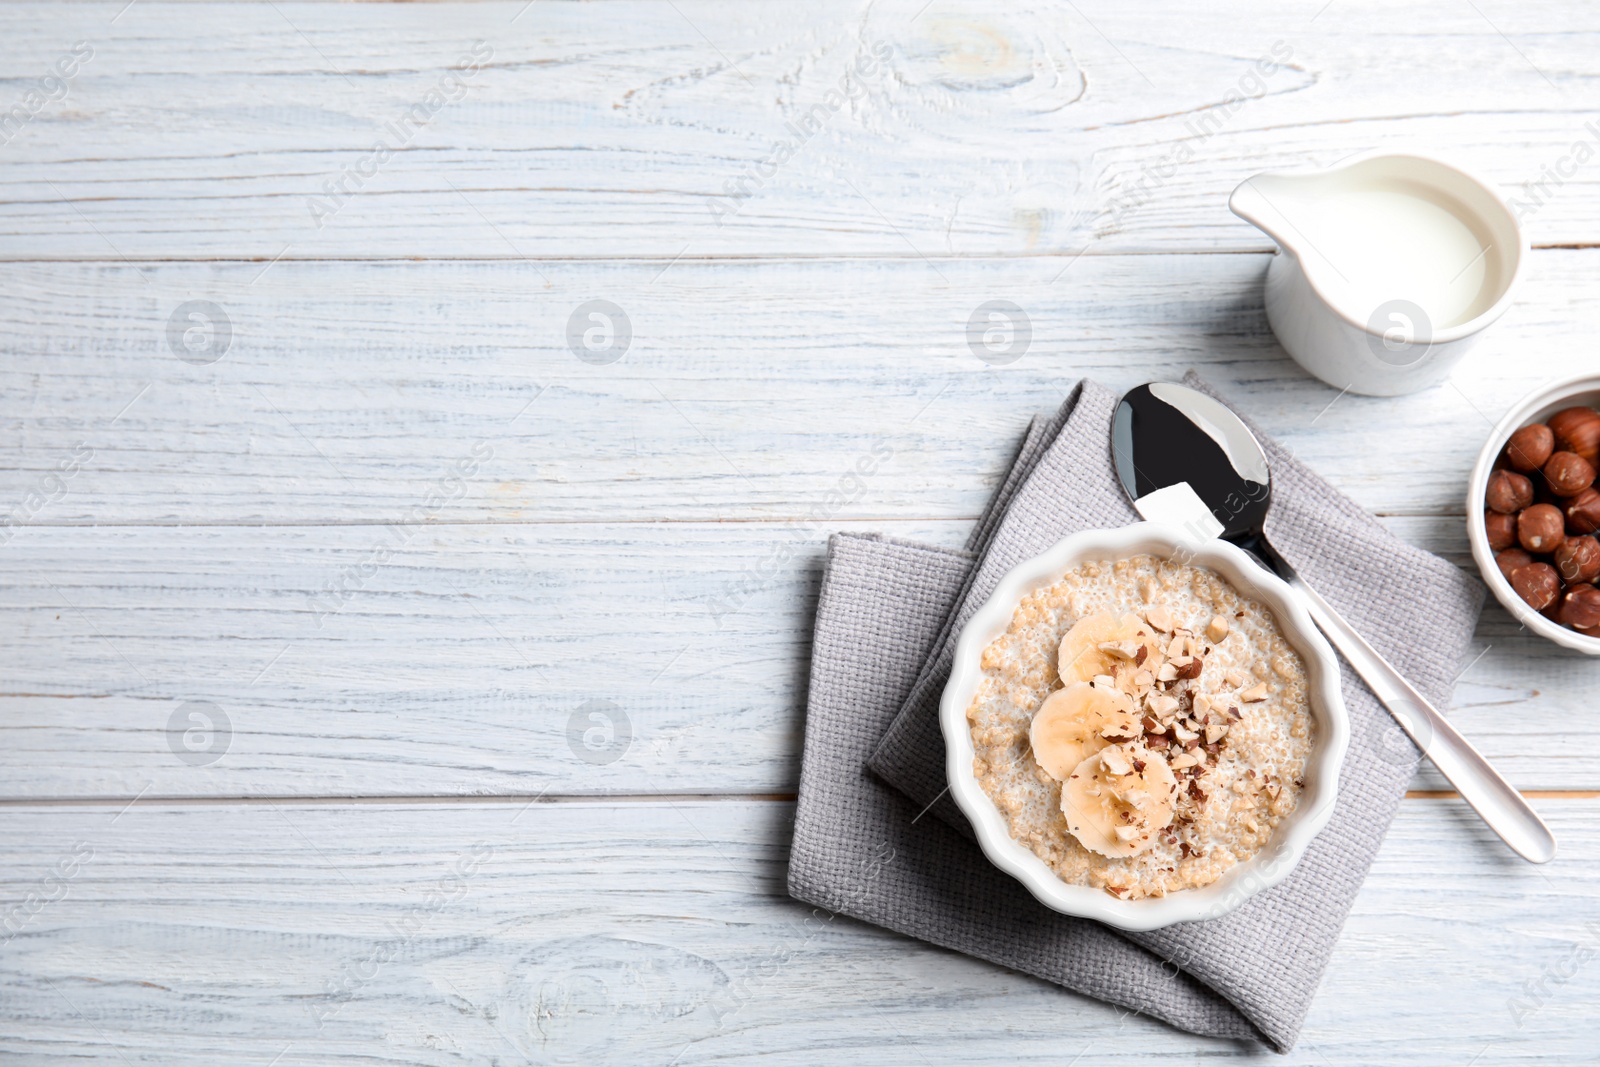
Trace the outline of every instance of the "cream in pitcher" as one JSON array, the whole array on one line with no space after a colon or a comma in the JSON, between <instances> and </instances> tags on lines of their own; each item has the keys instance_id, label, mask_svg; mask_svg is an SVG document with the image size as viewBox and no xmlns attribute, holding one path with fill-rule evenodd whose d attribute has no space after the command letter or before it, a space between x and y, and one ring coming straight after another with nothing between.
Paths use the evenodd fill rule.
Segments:
<instances>
[{"instance_id":1,"label":"cream in pitcher","mask_svg":"<svg viewBox=\"0 0 1600 1067\"><path fill-rule=\"evenodd\" d=\"M1265 305L1272 328L1288 353L1311 373L1337 388L1379 396L1406 393L1440 383L1480 333L1506 311L1525 256L1526 242L1510 209L1486 184L1452 166L1419 155L1375 154L1360 155L1323 170L1259 174L1245 181L1231 194L1230 209L1271 236L1282 247L1268 269Z\"/></svg>"}]
</instances>

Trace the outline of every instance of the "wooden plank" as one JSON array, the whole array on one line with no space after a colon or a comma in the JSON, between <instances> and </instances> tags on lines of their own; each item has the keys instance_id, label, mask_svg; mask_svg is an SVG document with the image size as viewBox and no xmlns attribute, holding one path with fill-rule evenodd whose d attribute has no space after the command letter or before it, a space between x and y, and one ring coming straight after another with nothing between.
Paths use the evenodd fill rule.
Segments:
<instances>
[{"instance_id":1,"label":"wooden plank","mask_svg":"<svg viewBox=\"0 0 1600 1067\"><path fill-rule=\"evenodd\" d=\"M1049 0L1002 4L958 0L732 5L705 0L534 5L511 0L440 11L432 5L139 4L113 21L111 6L3 5L0 44L18 99L81 39L93 49L59 98L47 101L10 138L0 164L0 258L289 257L807 255L932 256L1114 251L1266 251L1271 243L1225 209L1230 189L1259 170L1326 162L1377 145L1435 151L1463 161L1528 203L1529 234L1543 245L1600 241L1597 172L1575 144L1595 148L1596 27L1568 6L1538 12L1435 0L1397 11L1377 0L1343 0L1337 12L1257 0L1219 12L1172 0L1134 6ZM479 40L492 52L470 79L448 80ZM859 59L877 64L854 84L844 79ZM419 103L427 121L402 125ZM794 155L770 167L782 142Z\"/></svg>"},{"instance_id":2,"label":"wooden plank","mask_svg":"<svg viewBox=\"0 0 1600 1067\"><path fill-rule=\"evenodd\" d=\"M365 1064L814 1062L865 1054L879 1063L1063 1063L1085 1051L1097 1062L1148 1062L1153 1055L1259 1058L1261 1050L1193 1037L1019 975L790 902L783 893L790 804L683 801L668 804L133 805L0 809L0 884L10 927L0 979L0 1049L8 1062ZM1291 1064L1464 1063L1489 1048L1482 1062L1574 1062L1592 1054L1600 936L1587 905L1600 889L1600 839L1594 801L1540 801L1563 841L1564 854L1546 869L1519 863L1481 833L1459 801L1415 801L1404 804L1336 951Z\"/></svg>"},{"instance_id":3,"label":"wooden plank","mask_svg":"<svg viewBox=\"0 0 1600 1067\"><path fill-rule=\"evenodd\" d=\"M401 531L357 526L72 529L60 539L29 530L12 541L0 595L8 686L0 707L4 792L26 796L181 795L398 795L443 793L792 792L797 776L807 649L825 530L748 524L553 526L432 526ZM960 543L966 523L899 526L909 536ZM188 736L191 711L217 719L218 706L232 733Z\"/></svg>"},{"instance_id":4,"label":"wooden plank","mask_svg":"<svg viewBox=\"0 0 1600 1067\"><path fill-rule=\"evenodd\" d=\"M959 544L1028 417L1084 373L1118 387L1198 365L1265 426L1406 538L1466 564L1459 495L1485 425L1538 379L1591 366L1595 252L1539 252L1521 305L1444 390L1391 402L1339 397L1287 364L1264 326L1258 292L1266 240L1225 212L1225 193L1244 175L1388 143L1462 158L1529 203L1536 245L1595 244L1594 163L1533 191L1593 131L1596 31L1575 11L1432 2L1400 12L1359 0L1328 13L1251 3L1220 16L1177 4L873 2L778 6L618 1L579 5L133 4L0 4L10 106L81 39L95 54L0 150L0 518L0 656L8 666L0 694L0 1060L131 1063L790 1062L1048 1062L1249 1055L843 919L809 924L781 885L797 766L808 636L824 532L838 525ZM1563 845L1552 867L1518 865L1457 800L1409 800L1360 899L1293 1064L1575 1061L1594 1052L1596 798L1539 798ZM1583 754L1558 744L1592 708L1596 664L1553 651L1491 606L1456 692L1455 720L1524 789L1600 789ZM879 41L888 55L865 89L732 212L724 194ZM492 55L463 91L369 176L351 173L481 39ZM1025 307L1035 340L1016 364L988 366L968 347L967 316L991 298ZM591 366L568 348L573 311L597 298L625 307L634 337L618 362ZM176 359L172 314L190 300L221 305L233 336L216 364ZM1278 41L1293 55L1235 115L1214 109ZM305 799L445 794L451 801Z\"/></svg>"},{"instance_id":5,"label":"wooden plank","mask_svg":"<svg viewBox=\"0 0 1600 1067\"><path fill-rule=\"evenodd\" d=\"M972 518L984 504L1032 412L1053 408L1081 375L1120 389L1196 366L1357 503L1380 513L1460 513L1467 474L1491 422L1541 379L1593 367L1591 292L1600 281L1600 250L1539 252L1523 303L1466 358L1453 383L1408 398L1345 397L1303 374L1275 344L1260 307L1261 256L1100 257L948 263L935 269L921 262L609 263L275 264L126 265L38 264L0 266L7 298L0 319L0 516L33 523L391 522L417 508L445 521L786 519L807 515L845 482L838 518ZM988 299L1009 299L1025 310L1032 331L1028 350L1008 365L986 364L969 345L968 319ZM591 299L613 300L631 321L631 344L615 363L591 365L568 349L568 320ZM202 319L168 323L190 300L217 303L229 323L226 351ZM482 458L465 489L429 503L456 464ZM221 358L207 366L179 360L174 344L187 355L210 338ZM82 446L93 452L62 488L52 479ZM857 464L887 450L863 489L850 480Z\"/></svg>"},{"instance_id":6,"label":"wooden plank","mask_svg":"<svg viewBox=\"0 0 1600 1067\"><path fill-rule=\"evenodd\" d=\"M119 527L24 530L7 546L0 584L0 661L9 665L0 704L0 794L9 797L292 796L484 794L792 793L797 783L810 631L828 524L660 524L432 525L407 531L408 541L377 527ZM1529 789L1600 789L1600 777L1586 751L1549 742L1578 729L1593 704L1597 664L1527 634L1495 605L1480 623L1474 661L1456 688L1454 720L1515 783ZM1395 519L1397 534L1462 561L1466 551L1457 525L1441 519ZM966 522L850 523L954 547L967 535ZM1358 739L1401 761L1409 757L1397 734ZM215 716L219 706L231 732L208 737L191 712ZM1429 770L1416 787L1444 787Z\"/></svg>"}]
</instances>

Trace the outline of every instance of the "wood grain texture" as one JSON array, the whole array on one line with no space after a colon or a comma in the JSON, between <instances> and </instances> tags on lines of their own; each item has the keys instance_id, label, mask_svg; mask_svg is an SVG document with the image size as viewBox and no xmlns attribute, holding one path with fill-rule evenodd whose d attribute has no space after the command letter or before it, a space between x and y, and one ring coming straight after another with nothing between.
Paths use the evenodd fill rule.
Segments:
<instances>
[{"instance_id":1,"label":"wood grain texture","mask_svg":"<svg viewBox=\"0 0 1600 1067\"><path fill-rule=\"evenodd\" d=\"M29 528L7 545L0 580L0 660L8 664L6 690L0 694L0 793L8 797L301 796L480 794L792 793L797 784L810 632L827 533L836 523L431 525L409 530L406 544L378 526ZM1516 785L1533 789L1600 789L1587 753L1548 741L1579 728L1593 703L1596 666L1522 631L1497 605L1488 608L1456 692L1453 718ZM1390 519L1398 535L1469 564L1457 523L1446 518ZM191 764L179 756L193 701L212 702L226 715L232 736L189 740L215 759ZM968 522L849 524L958 547ZM1357 740L1399 761L1410 757L1397 732ZM1429 766L1416 787L1444 787ZM616 721L608 740L594 710Z\"/></svg>"},{"instance_id":2,"label":"wood grain texture","mask_svg":"<svg viewBox=\"0 0 1600 1067\"><path fill-rule=\"evenodd\" d=\"M0 889L13 927L0 972L0 1056L13 1063L257 1064L813 1063L858 1057L885 1064L1149 1062L1152 1057L1263 1058L1261 1050L1193 1037L1012 973L788 901L783 890L790 805L684 801L672 804L133 805L0 809ZM1488 838L1459 801L1422 801L1405 804L1361 893L1290 1064L1579 1062L1593 1056L1600 939L1600 839L1590 801L1539 802L1563 840L1563 855L1546 869L1521 864Z\"/></svg>"},{"instance_id":3,"label":"wood grain texture","mask_svg":"<svg viewBox=\"0 0 1600 1067\"><path fill-rule=\"evenodd\" d=\"M1537 253L1521 304L1467 358L1451 384L1400 399L1347 396L1307 376L1277 347L1260 306L1265 255L1127 256L1058 260L915 262L297 264L106 265L22 264L0 267L7 297L0 324L0 515L36 523L251 523L392 522L415 507L448 521L782 520L806 515L846 484L837 518L970 518L980 511L1033 412L1054 408L1082 375L1119 389L1196 367L1339 489L1375 513L1461 513L1467 473L1494 420L1541 379L1593 367L1593 315L1586 303L1600 279L1600 250ZM568 349L568 319L590 299L608 299L625 310L633 340L617 362L592 366ZM976 307L997 298L1025 309L1032 341L1016 362L992 366L973 354L967 324ZM215 302L231 330L219 361L201 367L175 357L168 320L191 300ZM94 455L31 514L25 502L81 445ZM483 458L466 492L426 505L456 463ZM862 488L849 479L875 448L893 452ZM221 336L183 321L193 342Z\"/></svg>"},{"instance_id":4,"label":"wood grain texture","mask_svg":"<svg viewBox=\"0 0 1600 1067\"><path fill-rule=\"evenodd\" d=\"M1600 29L1583 9L1432 1L1399 8L1373 0L1341 0L1337 11L1257 0L1216 11L1175 0L1152 4L852 0L800 5L617 1L595 6L511 1L460 6L140 3L112 24L119 4L0 6L11 77L41 76L78 39L95 49L63 99L52 101L6 145L0 175L0 258L132 258L675 255L972 255L1079 251L1269 250L1270 242L1226 211L1227 192L1259 170L1327 162L1380 144L1445 152L1530 202L1529 232L1537 244L1597 241L1596 163L1572 164L1575 142L1594 144ZM493 54L460 89L444 81L480 39ZM390 129L443 84L449 94L417 129ZM852 89L845 73L881 48L889 56ZM769 168L779 143L793 146L792 159ZM338 211L318 220L319 199ZM393 156L374 160L381 139Z\"/></svg>"},{"instance_id":5,"label":"wood grain texture","mask_svg":"<svg viewBox=\"0 0 1600 1067\"><path fill-rule=\"evenodd\" d=\"M577 4L43 3L0 2L0 115L20 101L31 117L0 126L0 1053L5 1063L258 1064L1134 1063L1173 1058L1263 1059L1261 1050L1198 1039L957 955L793 904L783 893L814 597L826 531L844 527L960 545L1032 414L1085 374L1118 388L1198 367L1265 427L1403 538L1468 566L1462 520L1465 475L1491 421L1541 379L1593 367L1600 160L1566 166L1599 137L1600 23L1574 3L1232 4L842 0L802 5L630 0ZM1457 799L1408 799L1350 919L1292 1065L1578 1062L1595 1054L1600 843L1594 797L1539 797L1563 850L1546 869L1516 863ZM1260 169L1322 163L1377 145L1433 151L1473 166L1519 202L1536 251L1519 305L1442 389L1390 401L1341 396L1290 364L1266 329L1259 288L1270 242L1225 210L1228 190ZM1595 791L1600 779L1578 746L1600 667L1531 638L1491 604L1455 693L1453 719L1523 789ZM991 367L969 346L968 317L996 298L1025 309L1033 341L1017 362ZM567 338L578 306L600 298L625 310L633 336L615 363L583 362ZM194 300L220 307L230 340L214 364L178 359L217 334L176 312ZM94 53L36 109L26 95L81 40ZM859 60L856 98L827 106ZM804 140L781 166L763 166L781 140Z\"/></svg>"}]
</instances>

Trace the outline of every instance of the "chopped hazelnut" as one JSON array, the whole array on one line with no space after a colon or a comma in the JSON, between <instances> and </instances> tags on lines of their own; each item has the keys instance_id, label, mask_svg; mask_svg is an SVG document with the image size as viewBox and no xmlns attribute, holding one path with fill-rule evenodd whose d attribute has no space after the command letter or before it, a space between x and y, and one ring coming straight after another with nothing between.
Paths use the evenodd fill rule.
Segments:
<instances>
[{"instance_id":1,"label":"chopped hazelnut","mask_svg":"<svg viewBox=\"0 0 1600 1067\"><path fill-rule=\"evenodd\" d=\"M1164 719L1171 716L1179 708L1179 702L1175 697L1162 693L1152 693L1147 698L1146 703L1152 713Z\"/></svg>"}]
</instances>

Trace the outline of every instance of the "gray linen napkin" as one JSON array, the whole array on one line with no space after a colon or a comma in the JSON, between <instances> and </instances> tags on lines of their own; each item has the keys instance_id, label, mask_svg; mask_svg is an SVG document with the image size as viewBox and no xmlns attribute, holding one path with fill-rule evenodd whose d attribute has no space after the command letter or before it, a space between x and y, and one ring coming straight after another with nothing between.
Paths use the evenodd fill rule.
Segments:
<instances>
[{"instance_id":1,"label":"gray linen napkin","mask_svg":"<svg viewBox=\"0 0 1600 1067\"><path fill-rule=\"evenodd\" d=\"M798 899L1014 968L1204 1035L1261 1039L1281 1052L1292 1048L1340 929L1415 766L1416 755L1379 704L1345 666L1342 684L1353 727L1336 813L1289 878L1222 918L1133 935L1048 910L985 860L944 788L944 752L936 711L959 630L1008 570L1076 530L1121 525L1138 519L1114 479L1108 429L1116 396L1084 382L1056 415L1035 420L1011 471L961 553L866 535L832 537L816 623L803 765L788 889ZM1481 585L1450 564L1403 543L1258 431L1272 462L1275 499L1268 531L1275 547L1436 704L1446 705L1482 600ZM1211 391L1191 374L1187 384Z\"/></svg>"}]
</instances>

